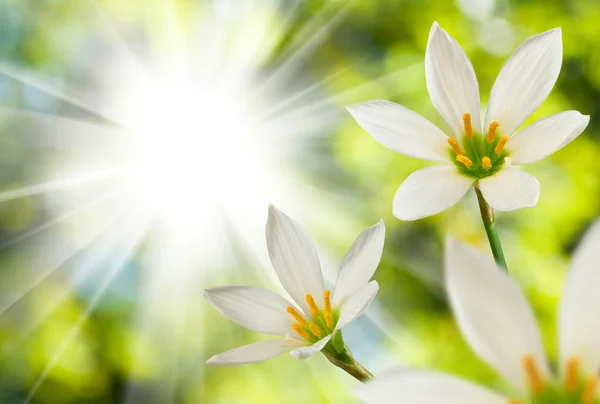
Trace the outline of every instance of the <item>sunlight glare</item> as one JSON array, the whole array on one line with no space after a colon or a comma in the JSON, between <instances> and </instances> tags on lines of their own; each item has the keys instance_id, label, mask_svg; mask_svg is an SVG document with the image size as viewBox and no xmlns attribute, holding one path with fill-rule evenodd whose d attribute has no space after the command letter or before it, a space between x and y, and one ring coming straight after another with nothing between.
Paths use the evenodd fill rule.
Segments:
<instances>
[{"instance_id":1,"label":"sunlight glare","mask_svg":"<svg viewBox=\"0 0 600 404\"><path fill-rule=\"evenodd\" d=\"M253 135L251 119L247 116L239 97L220 91L202 88L201 81L187 78L174 80L158 80L152 88L151 98L136 92L125 97L137 108L131 114L135 138L131 158L133 195L137 199L136 203L163 219L197 225L205 225L214 218L215 212L237 196L239 188L236 184L260 180L260 165L255 154L257 143ZM142 99L131 102L137 96Z\"/></svg>"}]
</instances>

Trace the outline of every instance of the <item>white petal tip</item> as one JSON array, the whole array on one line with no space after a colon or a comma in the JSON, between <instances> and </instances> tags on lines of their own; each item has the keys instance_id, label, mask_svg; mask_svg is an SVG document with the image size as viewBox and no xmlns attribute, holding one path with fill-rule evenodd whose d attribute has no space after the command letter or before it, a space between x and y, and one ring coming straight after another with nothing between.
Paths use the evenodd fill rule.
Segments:
<instances>
[{"instance_id":1,"label":"white petal tip","mask_svg":"<svg viewBox=\"0 0 600 404\"><path fill-rule=\"evenodd\" d=\"M551 37L552 42L555 42L555 46L563 47L562 46L562 31L560 27L558 27L550 30L540 35L546 35L550 37Z\"/></svg>"},{"instance_id":2,"label":"white petal tip","mask_svg":"<svg viewBox=\"0 0 600 404\"><path fill-rule=\"evenodd\" d=\"M220 365L221 363L218 358L218 355L214 355L206 361L206 364L211 365Z\"/></svg>"},{"instance_id":3,"label":"white petal tip","mask_svg":"<svg viewBox=\"0 0 600 404\"><path fill-rule=\"evenodd\" d=\"M286 216L283 212L272 204L269 204L268 211L267 225L268 225L270 221L277 219L277 218L282 216Z\"/></svg>"},{"instance_id":4,"label":"white petal tip","mask_svg":"<svg viewBox=\"0 0 600 404\"><path fill-rule=\"evenodd\" d=\"M385 230L385 223L383 219L380 219L377 223L370 227L380 229L382 230Z\"/></svg>"},{"instance_id":5,"label":"white petal tip","mask_svg":"<svg viewBox=\"0 0 600 404\"><path fill-rule=\"evenodd\" d=\"M211 299L212 295L214 289L204 289L203 295L205 299L212 303Z\"/></svg>"},{"instance_id":6,"label":"white petal tip","mask_svg":"<svg viewBox=\"0 0 600 404\"><path fill-rule=\"evenodd\" d=\"M429 42L431 42L432 39L439 34L444 32L444 31L437 22L434 22L430 30L429 38Z\"/></svg>"}]
</instances>

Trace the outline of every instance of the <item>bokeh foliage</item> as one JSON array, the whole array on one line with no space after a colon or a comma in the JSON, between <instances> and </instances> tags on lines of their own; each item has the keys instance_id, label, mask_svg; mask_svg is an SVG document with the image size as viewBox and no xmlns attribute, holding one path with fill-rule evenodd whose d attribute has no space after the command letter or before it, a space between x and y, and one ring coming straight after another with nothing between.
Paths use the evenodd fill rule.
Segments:
<instances>
[{"instance_id":1,"label":"bokeh foliage","mask_svg":"<svg viewBox=\"0 0 600 404\"><path fill-rule=\"evenodd\" d=\"M556 358L555 313L569 259L584 230L600 211L600 124L600 3L591 0L533 1L356 0L347 2L304 0L290 14L280 13L283 33L271 58L262 66L267 73L286 50L309 37L301 30L314 19L336 22L328 26L326 39L310 53L303 70L303 80L323 82L324 96L340 110L335 130L299 138L295 163L309 185L325 192L324 204L337 207L335 220L325 217L319 206L306 206L312 218L306 225L321 249L330 254L332 274L358 232L382 217L387 225L386 249L376 277L382 287L369 316L346 332L357 358L375 373L394 366L430 367L454 373L502 390L508 388L489 368L480 362L461 338L447 305L442 282L442 251L447 232L487 250L474 195L470 194L457 206L439 215L416 222L400 222L391 215L391 202L398 185L412 172L427 163L395 154L378 144L343 111L343 105L378 98L399 102L444 128L444 123L433 107L426 91L423 60L429 28L435 19L462 44L475 66L484 103L502 63L516 46L528 36L560 25L563 30L564 59L562 73L552 94L528 122L570 108L592 115L590 125L582 136L560 152L525 169L538 177L543 187L537 208L498 215L499 227L512 275L520 282L533 303L551 356ZM76 334L71 331L89 303L90 289L74 280L79 263L76 256L58 272L46 278L12 308L0 315L0 403L21 403L49 364L54 362L32 403L123 403L132 389L143 403L283 403L350 402L354 382L318 356L299 363L286 355L264 363L234 368L206 367L205 362L212 354L263 338L229 322L203 301L201 289L193 294L179 348L169 351L170 340L159 331L149 335L135 322L140 304L140 274L145 267L135 256ZM11 0L0 5L0 52L2 60L56 77L61 83L84 83L87 77L85 60L103 40L91 27L99 10L130 39L149 31L160 38L162 27L147 25L147 15L160 14L161 1ZM35 196L0 203L0 294L29 281L38 268L28 267L27 252L11 242L53 217L53 213ZM37 136L14 120L3 122L0 134L0 187L9 190L44 177L47 168ZM0 98L4 106L82 115L34 88L0 74ZM257 266L240 247L236 266L208 274L206 286L240 283L278 288L265 274L272 269ZM183 15L211 12L210 2L173 0ZM78 244L64 233L57 242ZM134 362L135 350L144 354Z\"/></svg>"}]
</instances>

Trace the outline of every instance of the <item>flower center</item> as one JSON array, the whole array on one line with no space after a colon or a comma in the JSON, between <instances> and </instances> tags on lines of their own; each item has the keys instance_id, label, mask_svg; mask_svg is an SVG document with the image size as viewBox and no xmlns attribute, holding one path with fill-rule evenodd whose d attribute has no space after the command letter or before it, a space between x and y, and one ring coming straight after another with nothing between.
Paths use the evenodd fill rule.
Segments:
<instances>
[{"instance_id":1,"label":"flower center","mask_svg":"<svg viewBox=\"0 0 600 404\"><path fill-rule=\"evenodd\" d=\"M307 294L305 298L311 310L311 317L308 319L291 306L287 306L286 310L296 321L291 328L301 337L310 342L315 342L332 333L339 318L339 314L336 310L332 310L330 296L330 291L326 290L324 293L322 310L316 303L312 295Z\"/></svg>"},{"instance_id":2,"label":"flower center","mask_svg":"<svg viewBox=\"0 0 600 404\"><path fill-rule=\"evenodd\" d=\"M499 122L492 122L489 126L488 131L485 137L481 134L473 132L471 121L471 116L468 112L463 115L464 133L461 142L455 138L452 137L448 139L451 157L460 172L471 177L478 179L493 175L503 167L507 152L503 149L508 140L508 136L501 136L498 132Z\"/></svg>"},{"instance_id":3,"label":"flower center","mask_svg":"<svg viewBox=\"0 0 600 404\"><path fill-rule=\"evenodd\" d=\"M528 400L510 400L507 404L560 404L564 403L575 404L596 404L600 403L600 399L597 397L598 377L594 375L586 377L580 371L580 361L576 358L572 358L568 360L565 366L564 379L562 382L545 382L533 356L527 354L522 360L522 365L527 377L530 392L530 396Z\"/></svg>"}]
</instances>

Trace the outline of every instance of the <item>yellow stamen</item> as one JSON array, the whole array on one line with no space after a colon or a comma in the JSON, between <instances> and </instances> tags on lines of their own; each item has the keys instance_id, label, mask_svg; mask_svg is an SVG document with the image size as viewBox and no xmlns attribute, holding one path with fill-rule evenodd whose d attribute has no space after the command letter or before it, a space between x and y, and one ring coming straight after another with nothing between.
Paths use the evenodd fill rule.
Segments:
<instances>
[{"instance_id":1,"label":"yellow stamen","mask_svg":"<svg viewBox=\"0 0 600 404\"><path fill-rule=\"evenodd\" d=\"M332 311L331 305L330 294L331 294L329 290L325 290L324 295L324 311L323 316L326 322L327 326L331 328L333 325L333 323L331 315L331 309Z\"/></svg>"},{"instance_id":2,"label":"yellow stamen","mask_svg":"<svg viewBox=\"0 0 600 404\"><path fill-rule=\"evenodd\" d=\"M453 150L454 150L457 155L464 155L465 153L463 149L460 146L458 142L455 138L450 137L449 139L448 137L448 143Z\"/></svg>"},{"instance_id":3,"label":"yellow stamen","mask_svg":"<svg viewBox=\"0 0 600 404\"><path fill-rule=\"evenodd\" d=\"M306 297L306 301L310 308L312 313L313 317L317 317L319 314L319 309L315 302L313 298L310 294L307 294Z\"/></svg>"},{"instance_id":4,"label":"yellow stamen","mask_svg":"<svg viewBox=\"0 0 600 404\"><path fill-rule=\"evenodd\" d=\"M596 392L598 383L598 377L594 376L590 376L585 382L583 393L581 399L582 404L589 404L593 403L596 396Z\"/></svg>"},{"instance_id":5,"label":"yellow stamen","mask_svg":"<svg viewBox=\"0 0 600 404\"><path fill-rule=\"evenodd\" d=\"M310 334L301 328L300 325L296 324L292 324L292 329L298 333L301 337L305 339L309 339L310 338Z\"/></svg>"},{"instance_id":6,"label":"yellow stamen","mask_svg":"<svg viewBox=\"0 0 600 404\"><path fill-rule=\"evenodd\" d=\"M310 323L309 326L310 329L314 336L319 337L321 336L321 331L316 324L312 323Z\"/></svg>"},{"instance_id":7,"label":"yellow stamen","mask_svg":"<svg viewBox=\"0 0 600 404\"><path fill-rule=\"evenodd\" d=\"M505 145L509 138L506 136L502 136L499 141L494 150L496 154L500 154L503 150Z\"/></svg>"},{"instance_id":8,"label":"yellow stamen","mask_svg":"<svg viewBox=\"0 0 600 404\"><path fill-rule=\"evenodd\" d=\"M286 309L287 312L294 317L295 320L301 325L305 325L306 323L306 321L293 307L289 306Z\"/></svg>"},{"instance_id":9,"label":"yellow stamen","mask_svg":"<svg viewBox=\"0 0 600 404\"><path fill-rule=\"evenodd\" d=\"M331 307L330 292L329 290L325 290L324 295L324 307L325 311L327 311L331 312Z\"/></svg>"},{"instance_id":10,"label":"yellow stamen","mask_svg":"<svg viewBox=\"0 0 600 404\"><path fill-rule=\"evenodd\" d=\"M489 144L493 143L494 139L495 139L496 131L499 125L499 123L494 121L489 126L487 139L486 139Z\"/></svg>"},{"instance_id":11,"label":"yellow stamen","mask_svg":"<svg viewBox=\"0 0 600 404\"><path fill-rule=\"evenodd\" d=\"M482 158L482 167L486 170L490 170L492 167L491 161L489 157L488 158L487 156Z\"/></svg>"},{"instance_id":12,"label":"yellow stamen","mask_svg":"<svg viewBox=\"0 0 600 404\"><path fill-rule=\"evenodd\" d=\"M567 392L573 392L577 389L579 380L579 361L575 358L570 358L566 363L565 378L565 382Z\"/></svg>"},{"instance_id":13,"label":"yellow stamen","mask_svg":"<svg viewBox=\"0 0 600 404\"><path fill-rule=\"evenodd\" d=\"M527 376L530 388L534 392L541 392L543 389L543 380L541 375L539 372L535 362L535 358L531 355L527 355L522 358L522 365L524 369Z\"/></svg>"},{"instance_id":14,"label":"yellow stamen","mask_svg":"<svg viewBox=\"0 0 600 404\"><path fill-rule=\"evenodd\" d=\"M473 132L471 123L471 119L470 112L469 114L468 112L463 115L463 119L465 134L468 138L472 138L473 136Z\"/></svg>"},{"instance_id":15,"label":"yellow stamen","mask_svg":"<svg viewBox=\"0 0 600 404\"><path fill-rule=\"evenodd\" d=\"M595 376L591 376L586 380L581 400L582 404L589 404L593 403L596 396L596 390L598 382L598 378Z\"/></svg>"},{"instance_id":16,"label":"yellow stamen","mask_svg":"<svg viewBox=\"0 0 600 404\"><path fill-rule=\"evenodd\" d=\"M456 160L464 164L467 168L471 168L472 164L472 162L469 158L464 155L457 155L456 158Z\"/></svg>"},{"instance_id":17,"label":"yellow stamen","mask_svg":"<svg viewBox=\"0 0 600 404\"><path fill-rule=\"evenodd\" d=\"M325 311L323 315L327 325L329 328L333 327L333 323L330 311Z\"/></svg>"}]
</instances>

